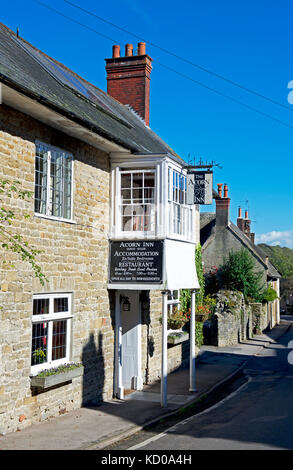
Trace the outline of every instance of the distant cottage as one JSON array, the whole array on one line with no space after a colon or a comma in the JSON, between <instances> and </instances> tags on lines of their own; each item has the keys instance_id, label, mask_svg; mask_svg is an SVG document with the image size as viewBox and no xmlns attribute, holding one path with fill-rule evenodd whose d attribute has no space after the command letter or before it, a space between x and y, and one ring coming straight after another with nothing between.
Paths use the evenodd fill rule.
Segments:
<instances>
[{"instance_id":1,"label":"distant cottage","mask_svg":"<svg viewBox=\"0 0 293 470\"><path fill-rule=\"evenodd\" d=\"M214 191L214 196L216 207L216 213L206 212L200 213L200 239L202 247L202 253L204 265L204 270L206 274L213 272L223 264L230 251L238 251L244 248L248 251L254 260L257 271L262 272L262 279L265 284L274 288L280 297L280 281L281 275L271 263L266 255L254 242L254 233L250 233L251 222L248 216L248 211L245 211L245 216L243 219L241 207L239 209L237 221L237 226L230 221L230 199L228 196L228 186L224 184L224 194L223 191L223 184L218 184L218 192ZM268 315L269 325L271 328L280 321L280 309L279 298L270 304Z\"/></svg>"}]
</instances>

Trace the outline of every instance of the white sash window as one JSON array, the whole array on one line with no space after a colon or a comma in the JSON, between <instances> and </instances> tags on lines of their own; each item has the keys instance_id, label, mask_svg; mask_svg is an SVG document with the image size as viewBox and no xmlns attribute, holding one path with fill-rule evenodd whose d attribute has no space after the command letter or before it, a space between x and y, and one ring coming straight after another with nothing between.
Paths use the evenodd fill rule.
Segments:
<instances>
[{"instance_id":1,"label":"white sash window","mask_svg":"<svg viewBox=\"0 0 293 470\"><path fill-rule=\"evenodd\" d=\"M126 170L120 172L120 228L122 232L155 232L155 170L139 169L141 170Z\"/></svg>"},{"instance_id":2,"label":"white sash window","mask_svg":"<svg viewBox=\"0 0 293 470\"><path fill-rule=\"evenodd\" d=\"M187 182L186 176L173 168L169 167L168 170L168 198L169 220L169 224L168 231L170 236L174 235L187 240L192 240L194 233L194 226L193 228L194 220L192 207L186 204Z\"/></svg>"}]
</instances>

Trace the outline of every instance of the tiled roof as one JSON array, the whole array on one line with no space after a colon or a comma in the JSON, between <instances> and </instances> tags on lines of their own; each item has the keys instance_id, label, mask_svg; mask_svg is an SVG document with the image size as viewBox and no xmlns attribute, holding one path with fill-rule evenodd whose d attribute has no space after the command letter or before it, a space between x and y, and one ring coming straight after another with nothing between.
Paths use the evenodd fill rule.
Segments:
<instances>
[{"instance_id":1,"label":"tiled roof","mask_svg":"<svg viewBox=\"0 0 293 470\"><path fill-rule=\"evenodd\" d=\"M136 113L127 106L123 105L98 88L88 82L63 65L48 56L17 36L4 25L0 23L0 81L12 87L89 129L137 154L168 154L180 158L161 138L150 129Z\"/></svg>"}]
</instances>

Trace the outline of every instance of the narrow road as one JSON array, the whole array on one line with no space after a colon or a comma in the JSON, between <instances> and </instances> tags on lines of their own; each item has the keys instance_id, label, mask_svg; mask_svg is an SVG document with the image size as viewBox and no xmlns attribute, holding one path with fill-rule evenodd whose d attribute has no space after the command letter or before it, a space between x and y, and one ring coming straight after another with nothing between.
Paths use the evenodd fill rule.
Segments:
<instances>
[{"instance_id":1,"label":"narrow road","mask_svg":"<svg viewBox=\"0 0 293 470\"><path fill-rule=\"evenodd\" d=\"M293 449L293 366L288 359L288 355L293 349L293 343L288 347L289 342L293 340L293 317L288 332L280 338L277 343L267 345L260 353L249 361L244 372L246 381L234 392L212 407L177 424L160 434L154 435L149 439L127 448L129 449L154 450L254 450Z\"/></svg>"}]
</instances>

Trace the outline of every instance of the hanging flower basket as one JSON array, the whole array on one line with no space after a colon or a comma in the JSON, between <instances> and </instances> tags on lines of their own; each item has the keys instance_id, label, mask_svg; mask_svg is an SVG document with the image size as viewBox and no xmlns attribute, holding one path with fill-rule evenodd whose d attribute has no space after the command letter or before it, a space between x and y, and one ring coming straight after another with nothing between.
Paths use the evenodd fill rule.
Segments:
<instances>
[{"instance_id":1,"label":"hanging flower basket","mask_svg":"<svg viewBox=\"0 0 293 470\"><path fill-rule=\"evenodd\" d=\"M176 308L172 313L168 315L167 324L168 330L180 330L189 320L189 315L180 311ZM162 317L160 317L160 321L162 324Z\"/></svg>"}]
</instances>

